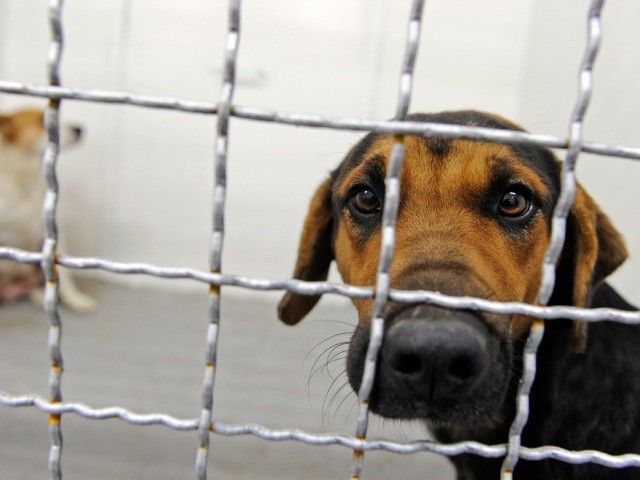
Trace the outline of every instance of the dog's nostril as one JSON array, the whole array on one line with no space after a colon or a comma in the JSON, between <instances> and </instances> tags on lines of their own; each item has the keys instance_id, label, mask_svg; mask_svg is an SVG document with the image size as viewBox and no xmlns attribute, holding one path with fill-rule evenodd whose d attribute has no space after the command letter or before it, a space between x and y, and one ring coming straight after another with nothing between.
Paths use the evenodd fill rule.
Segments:
<instances>
[{"instance_id":1,"label":"dog's nostril","mask_svg":"<svg viewBox=\"0 0 640 480\"><path fill-rule=\"evenodd\" d=\"M466 355L462 355L453 359L449 365L447 371L448 375L452 378L464 381L474 376L477 372L477 366L475 361L470 357Z\"/></svg>"},{"instance_id":2,"label":"dog's nostril","mask_svg":"<svg viewBox=\"0 0 640 480\"><path fill-rule=\"evenodd\" d=\"M406 375L409 375L421 372L423 368L422 362L419 356L414 354L406 354L404 355L400 355L395 359L394 363L394 367L397 371Z\"/></svg>"}]
</instances>

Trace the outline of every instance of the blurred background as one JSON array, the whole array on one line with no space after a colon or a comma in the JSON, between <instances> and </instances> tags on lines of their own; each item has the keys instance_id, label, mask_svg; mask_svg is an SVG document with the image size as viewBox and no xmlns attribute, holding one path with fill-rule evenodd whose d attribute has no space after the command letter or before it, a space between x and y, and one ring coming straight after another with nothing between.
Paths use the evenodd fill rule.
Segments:
<instances>
[{"instance_id":1,"label":"blurred background","mask_svg":"<svg viewBox=\"0 0 640 480\"><path fill-rule=\"evenodd\" d=\"M87 133L81 146L60 156L60 230L72 255L99 257L117 261L207 269L212 212L214 116L70 101L64 101L62 119L83 124ZM577 73L585 43L587 2L485 0L427 1L411 106L411 112L475 108L498 113L534 132L566 137L577 90ZM387 119L394 115L410 1L384 0L244 1L235 102L240 105L353 118ZM68 357L88 375L76 385L71 371L62 383L75 401L167 410L176 405L175 415L197 416L206 319L206 287L196 283L88 271L79 273L102 305L95 315L82 318L69 314ZM62 81L65 86L121 91L199 101L218 102L227 19L226 2L149 0L66 1L64 8L65 46L62 59ZM361 133L302 128L231 119L226 226L223 266L225 272L261 278L285 278L291 275L301 224L311 192L360 137ZM217 412L236 421L257 421L260 413L248 410L257 390L273 403L262 423L273 426L293 426L354 432L354 414L326 426L321 400L334 379L327 375L310 409L304 389L310 370L304 358L313 345L334 332L328 326L289 330L278 325L274 313L278 294L224 289L229 316L226 345L262 345L267 361L250 348L244 356L227 346L229 371L241 376L253 371L253 385L221 376L216 395L222 405ZM640 145L640 123L635 118L640 108L640 58L631 46L640 42L636 19L640 16L640 2L620 0L604 7L604 42L597 61L593 100L587 115L585 139L629 146ZM578 176L628 240L631 257L612 281L632 302L640 299L640 222L634 221L639 197L636 161L581 155ZM1 0L0 5L0 79L45 85L49 30L44 0ZM1 389L15 393L46 390L46 321L28 305L0 310ZM160 391L144 399L159 384L145 366L157 354L155 369L166 359L167 349L188 363L171 374L180 381L193 374L192 408ZM327 296L317 318L354 320L346 299ZM258 364L296 387L291 402L301 402L299 409L270 389ZM105 349L100 335L113 335L121 329L136 333L111 339L139 352L131 356ZM29 105L45 105L40 99L0 94L0 110ZM99 364L122 361L122 370L99 378L104 382L91 386ZM437 458L436 465L432 478L450 478L448 467ZM229 467L229 478L250 478L252 469L238 460L246 474ZM379 464L406 468L403 458L382 456ZM0 427L14 421L18 414L0 408ZM393 436L405 428L380 424L380 435ZM371 478L385 478L394 474L372 467ZM337 449L346 461L342 474L347 477L349 451ZM289 475L312 474L306 463ZM21 478L26 459L9 478ZM319 478L329 477L322 468L333 460L321 460ZM148 474L158 479L171 470L161 469ZM170 342L185 333L185 347ZM125 478L120 472L90 478ZM286 478L281 462L273 478ZM147 345L149 355L141 355L135 345ZM134 478L143 478L145 470L134 470ZM236 330L251 318L256 324ZM253 355L244 370L237 365ZM46 432L34 435L46 444ZM261 442L257 448L278 448ZM279 347L263 344L266 337ZM104 392L121 392L112 398Z\"/></svg>"}]
</instances>

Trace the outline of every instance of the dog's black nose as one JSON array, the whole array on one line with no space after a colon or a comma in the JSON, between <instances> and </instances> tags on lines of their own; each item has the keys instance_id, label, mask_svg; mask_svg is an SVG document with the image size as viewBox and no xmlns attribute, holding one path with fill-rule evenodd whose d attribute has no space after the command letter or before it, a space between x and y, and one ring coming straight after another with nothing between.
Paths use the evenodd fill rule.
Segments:
<instances>
[{"instance_id":1,"label":"dog's black nose","mask_svg":"<svg viewBox=\"0 0 640 480\"><path fill-rule=\"evenodd\" d=\"M75 126L73 128L72 126L72 131L76 139L80 139L82 137L83 131L81 127Z\"/></svg>"},{"instance_id":2,"label":"dog's black nose","mask_svg":"<svg viewBox=\"0 0 640 480\"><path fill-rule=\"evenodd\" d=\"M451 312L434 307L418 307L395 319L385 336L381 360L382 364L381 373L395 386L405 391L405 395L415 396L424 401L452 399L463 395L478 384L486 371L490 362L490 355L488 351L488 330L476 315L465 311Z\"/></svg>"}]
</instances>

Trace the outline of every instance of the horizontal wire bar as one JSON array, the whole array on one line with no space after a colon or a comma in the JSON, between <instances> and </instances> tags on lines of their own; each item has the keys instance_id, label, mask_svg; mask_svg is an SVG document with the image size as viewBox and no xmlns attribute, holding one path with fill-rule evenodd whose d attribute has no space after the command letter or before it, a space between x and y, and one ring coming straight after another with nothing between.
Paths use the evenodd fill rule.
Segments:
<instances>
[{"instance_id":1,"label":"horizontal wire bar","mask_svg":"<svg viewBox=\"0 0 640 480\"><path fill-rule=\"evenodd\" d=\"M217 114L217 105L213 103L193 101L123 92L60 86L48 86L6 81L0 80L0 92L12 94L32 96L59 100L65 99L100 103L119 104L150 108L175 110L194 113Z\"/></svg>"},{"instance_id":2,"label":"horizontal wire bar","mask_svg":"<svg viewBox=\"0 0 640 480\"><path fill-rule=\"evenodd\" d=\"M388 120L370 120L343 118L301 113L294 113L236 105L231 107L231 115L241 119L283 124L295 126L343 130L370 131L403 135L431 135L446 138L458 138L512 144L533 144L551 148L568 149L568 140L551 135L476 127L450 125L427 122L411 122ZM205 114L217 114L218 104L123 92L69 87L38 85L0 80L0 92L13 94L55 99L63 99L101 103L120 104L149 108L163 109ZM633 147L607 144L602 142L584 141L581 147L583 152L621 158L640 160L640 147Z\"/></svg>"},{"instance_id":3,"label":"horizontal wire bar","mask_svg":"<svg viewBox=\"0 0 640 480\"><path fill-rule=\"evenodd\" d=\"M298 429L274 429L253 423L241 424L228 424L216 422L211 425L211 430L216 434L224 436L252 435L265 440L280 441L295 441L311 445L337 445L364 451L386 451L401 454L413 454L421 452L429 452L449 457L464 454L473 454L494 458L504 456L506 449L505 445L487 445L472 441L449 444L442 444L427 440L415 441L404 443L376 439L360 440L347 435L334 433L314 434ZM93 408L83 403L52 403L38 395L14 395L0 391L0 405L7 407L34 407L45 413L54 415L73 413L87 419L98 420L118 419L130 424L142 426L158 425L179 431L195 431L198 427L199 419L182 419L166 414L157 413L145 414L136 413L122 407ZM539 461L553 459L573 464L595 463L612 468L640 467L640 455L634 454L613 455L591 450L571 451L553 446L532 447L522 447L521 458L532 461Z\"/></svg>"},{"instance_id":4,"label":"horizontal wire bar","mask_svg":"<svg viewBox=\"0 0 640 480\"><path fill-rule=\"evenodd\" d=\"M21 263L35 265L40 265L43 256L41 252L33 252L11 247L6 247L0 246L0 259L7 259L16 261Z\"/></svg>"},{"instance_id":5,"label":"horizontal wire bar","mask_svg":"<svg viewBox=\"0 0 640 480\"><path fill-rule=\"evenodd\" d=\"M30 395L16 396L0 391L0 404L9 407L28 407L33 406L46 413L57 415L68 413L74 413L88 419L98 420L113 419L117 418L134 425L162 425L177 430L195 430L198 425L198 419L181 420L169 415L157 413L149 414L136 414L122 407L92 408L85 404L64 402L52 403L37 395Z\"/></svg>"},{"instance_id":6,"label":"horizontal wire bar","mask_svg":"<svg viewBox=\"0 0 640 480\"><path fill-rule=\"evenodd\" d=\"M369 299L374 297L374 288L327 282L310 282L293 279L261 279L229 274L216 274L189 268L162 267L141 263L119 263L97 258L85 258L60 255L57 263L67 268L100 270L118 274L139 274L168 279L188 279L211 285L236 287L262 291L273 291L284 290L303 295L312 295L335 294L354 299ZM475 310L502 315L519 315L549 320L558 319L579 320L587 322L612 321L628 324L640 324L640 312L619 310L612 308L600 308L590 309L568 306L539 306L516 302L502 302L467 296L453 296L431 291L390 289L389 300L400 303L431 304L447 308ZM0 259L9 259L37 265L41 259L41 254L0 246Z\"/></svg>"},{"instance_id":7,"label":"horizontal wire bar","mask_svg":"<svg viewBox=\"0 0 640 480\"><path fill-rule=\"evenodd\" d=\"M298 113L291 113L273 110L240 106L234 106L231 113L238 118L298 126L344 130L369 131L402 135L437 136L443 138L457 138L509 144L532 144L552 148L564 149L568 148L568 140L551 135L543 134L534 134L528 132L425 122L415 122L391 120L378 120L354 119ZM640 147L631 147L615 145L610 145L600 142L592 142L584 141L582 147L584 152L608 156L620 157L630 159L640 159Z\"/></svg>"},{"instance_id":8,"label":"horizontal wire bar","mask_svg":"<svg viewBox=\"0 0 640 480\"><path fill-rule=\"evenodd\" d=\"M520 457L525 460L536 461L550 459L554 459L573 464L595 463L610 468L615 468L640 467L640 455L636 454L629 454L613 455L594 450L570 451L559 447L551 446L546 446L531 448L522 446L520 452Z\"/></svg>"},{"instance_id":9,"label":"horizontal wire bar","mask_svg":"<svg viewBox=\"0 0 640 480\"><path fill-rule=\"evenodd\" d=\"M429 440L413 441L409 443L401 443L379 439L361 439L343 434L314 434L298 429L271 429L254 423L226 425L217 422L211 427L215 433L225 436L252 435L265 440L276 441L295 441L318 446L337 445L360 451L386 451L401 454L413 454L421 452L430 452L449 457L464 454L475 454L491 458L503 456L506 450L505 445L487 445L472 441L449 444L442 444ZM555 451L553 446L551 450L542 454L547 456L561 454Z\"/></svg>"},{"instance_id":10,"label":"horizontal wire bar","mask_svg":"<svg viewBox=\"0 0 640 480\"><path fill-rule=\"evenodd\" d=\"M578 320L587 322L612 321L629 324L640 324L640 312L619 310L612 308L597 308L591 309L569 306L540 306L516 302L502 302L467 296L459 297L442 294L438 292L422 291L391 290L390 299L400 303L417 303L432 304L438 306L455 309L464 309L480 311L502 315L518 315L549 320L559 319Z\"/></svg>"}]
</instances>

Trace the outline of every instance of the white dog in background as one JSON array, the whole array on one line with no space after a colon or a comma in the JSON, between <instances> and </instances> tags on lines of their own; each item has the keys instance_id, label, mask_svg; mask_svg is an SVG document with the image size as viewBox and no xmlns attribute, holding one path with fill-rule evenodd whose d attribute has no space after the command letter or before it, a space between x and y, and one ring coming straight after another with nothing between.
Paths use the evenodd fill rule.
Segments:
<instances>
[{"instance_id":1,"label":"white dog in background","mask_svg":"<svg viewBox=\"0 0 640 480\"><path fill-rule=\"evenodd\" d=\"M41 170L41 159L47 140L43 119L43 111L38 109L23 109L7 114L0 114L0 246L7 246L30 251L41 251L44 235L43 230L42 207L45 191L45 183ZM30 296L34 303L41 304L43 275L38 266L26 265L10 260L0 260L0 303L8 303ZM89 312L97 307L96 301L79 290L68 270L59 267L60 287L59 293L62 304L77 312ZM62 124L60 131L60 141L62 149L78 143L82 135L82 129L76 125Z\"/></svg>"}]
</instances>

